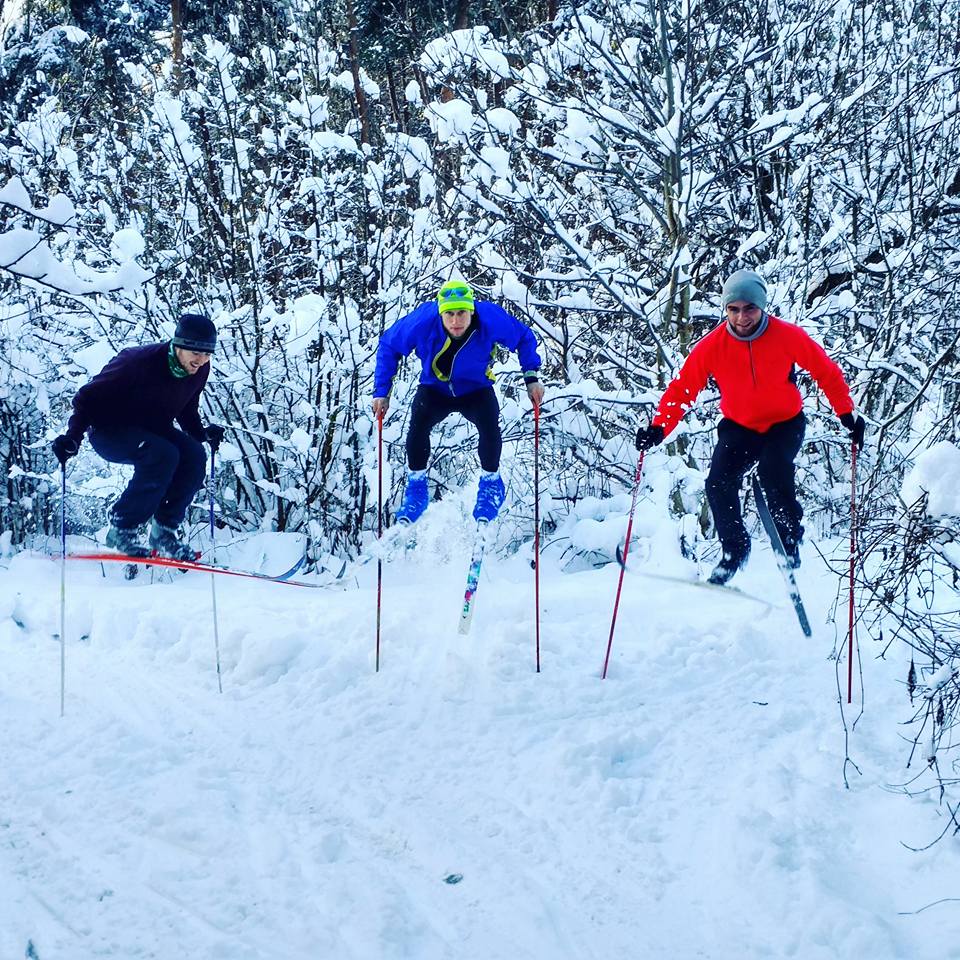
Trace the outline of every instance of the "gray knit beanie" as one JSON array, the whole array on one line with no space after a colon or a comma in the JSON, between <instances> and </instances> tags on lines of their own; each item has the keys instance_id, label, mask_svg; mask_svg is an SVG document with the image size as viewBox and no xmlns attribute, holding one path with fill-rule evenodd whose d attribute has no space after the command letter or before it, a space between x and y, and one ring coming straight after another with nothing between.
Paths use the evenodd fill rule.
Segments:
<instances>
[{"instance_id":1,"label":"gray knit beanie","mask_svg":"<svg viewBox=\"0 0 960 960\"><path fill-rule=\"evenodd\" d=\"M722 289L722 308L726 309L727 305L736 301L745 301L765 310L767 302L767 289L766 284L762 277L754 271L746 270L738 270L729 277L725 282Z\"/></svg>"}]
</instances>

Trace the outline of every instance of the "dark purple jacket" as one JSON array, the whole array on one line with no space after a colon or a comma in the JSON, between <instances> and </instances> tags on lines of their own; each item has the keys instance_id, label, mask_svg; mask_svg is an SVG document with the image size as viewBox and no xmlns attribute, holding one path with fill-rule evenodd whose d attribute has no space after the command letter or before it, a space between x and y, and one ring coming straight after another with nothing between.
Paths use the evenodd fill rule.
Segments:
<instances>
[{"instance_id":1,"label":"dark purple jacket","mask_svg":"<svg viewBox=\"0 0 960 960\"><path fill-rule=\"evenodd\" d=\"M175 377L170 370L168 360L169 342L123 349L95 376L77 391L73 402L74 412L69 421L66 434L79 445L88 428L132 427L162 434L170 432L175 419L186 433L202 442L206 436L199 414L199 399L209 374L209 364L205 365L195 374L182 378Z\"/></svg>"}]
</instances>

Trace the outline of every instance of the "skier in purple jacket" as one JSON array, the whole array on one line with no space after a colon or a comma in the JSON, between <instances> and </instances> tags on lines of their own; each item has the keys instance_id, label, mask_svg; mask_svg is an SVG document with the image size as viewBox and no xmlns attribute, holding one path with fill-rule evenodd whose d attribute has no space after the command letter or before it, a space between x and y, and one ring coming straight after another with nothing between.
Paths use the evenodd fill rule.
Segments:
<instances>
[{"instance_id":1,"label":"skier in purple jacket","mask_svg":"<svg viewBox=\"0 0 960 960\"><path fill-rule=\"evenodd\" d=\"M224 436L224 427L213 425L204 427L199 414L199 399L208 378L210 359L216 345L216 329L209 317L187 313L180 318L172 341L122 349L99 373L77 391L66 432L50 444L61 466L77 453L86 432L95 451L107 461L134 465L134 476L111 509L106 545L130 556L146 556L152 552L177 559L195 559L195 554L178 529L196 492L205 481L206 455L201 443L207 442L215 452ZM152 518L148 545L143 542L145 524Z\"/></svg>"}]
</instances>

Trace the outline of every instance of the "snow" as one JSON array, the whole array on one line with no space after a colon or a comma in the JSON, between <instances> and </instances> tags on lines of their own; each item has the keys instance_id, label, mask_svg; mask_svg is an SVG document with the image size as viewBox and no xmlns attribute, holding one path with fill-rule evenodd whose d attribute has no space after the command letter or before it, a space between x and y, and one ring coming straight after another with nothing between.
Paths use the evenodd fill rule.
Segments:
<instances>
[{"instance_id":1,"label":"snow","mask_svg":"<svg viewBox=\"0 0 960 960\"><path fill-rule=\"evenodd\" d=\"M115 232L112 238L112 245L115 258L120 262L125 262L136 258L142 255L146 248L146 243L139 230L132 228L124 228Z\"/></svg>"},{"instance_id":2,"label":"snow","mask_svg":"<svg viewBox=\"0 0 960 960\"><path fill-rule=\"evenodd\" d=\"M654 130L652 135L656 137L668 153L676 152L677 146L677 139L679 135L682 116L682 111L678 109L672 115L667 124Z\"/></svg>"},{"instance_id":3,"label":"snow","mask_svg":"<svg viewBox=\"0 0 960 960\"><path fill-rule=\"evenodd\" d=\"M735 253L735 258L740 258L748 252L756 247L761 245L769 240L769 232L761 230L756 230L738 247Z\"/></svg>"},{"instance_id":4,"label":"snow","mask_svg":"<svg viewBox=\"0 0 960 960\"><path fill-rule=\"evenodd\" d=\"M444 142L464 138L470 133L476 121L470 104L462 100L454 99L446 102L434 102L429 104L425 113L432 130L439 141Z\"/></svg>"},{"instance_id":5,"label":"snow","mask_svg":"<svg viewBox=\"0 0 960 960\"><path fill-rule=\"evenodd\" d=\"M0 204L8 204L28 214L48 223L63 227L75 225L76 215L74 207L69 198L63 194L58 194L50 199L46 207L40 208L33 206L28 193L20 177L12 177L0 191Z\"/></svg>"},{"instance_id":6,"label":"snow","mask_svg":"<svg viewBox=\"0 0 960 960\"><path fill-rule=\"evenodd\" d=\"M405 176L413 177L430 168L432 163L430 146L423 138L411 136L402 133L392 135L392 141L396 150L401 155Z\"/></svg>"},{"instance_id":7,"label":"snow","mask_svg":"<svg viewBox=\"0 0 960 960\"><path fill-rule=\"evenodd\" d=\"M499 133L509 137L517 136L519 134L521 127L520 121L512 111L504 108L491 108L485 112L485 117L490 126Z\"/></svg>"},{"instance_id":8,"label":"snow","mask_svg":"<svg viewBox=\"0 0 960 960\"><path fill-rule=\"evenodd\" d=\"M21 552L0 573L0 740L5 746L0 802L0 957L228 957L232 960L586 958L656 957L943 960L960 937L960 916L950 903L960 863L949 838L917 854L944 826L937 805L888 788L906 779L904 745L890 719L911 713L895 679L906 673L906 650L863 651L866 710L849 737L859 771L843 786L844 734L837 702L836 629L827 621L838 583L809 543L799 575L815 632L803 640L768 550L759 542L738 582L773 606L721 591L650 579L643 572L696 572L662 536L669 527L641 497L607 680L600 680L619 568L562 572L559 543L547 542L542 563L541 673L534 671L533 586L528 546L513 556L488 552L470 636L455 632L470 550L470 491L431 505L412 556L384 564L380 672L374 672L376 569L371 563L331 588L316 590L218 578L216 584L223 694L217 694L209 575L164 573L125 582L117 570L71 561L66 568L66 712L59 715L59 561ZM304 547L274 539L217 549L217 557L277 571ZM625 505L623 497L580 503L572 522L616 523Z\"/></svg>"},{"instance_id":9,"label":"snow","mask_svg":"<svg viewBox=\"0 0 960 960\"><path fill-rule=\"evenodd\" d=\"M289 354L293 356L302 355L318 338L322 330L323 318L329 309L327 298L318 294L305 294L295 299L290 305L290 309L284 318L289 323L286 341Z\"/></svg>"},{"instance_id":10,"label":"snow","mask_svg":"<svg viewBox=\"0 0 960 960\"><path fill-rule=\"evenodd\" d=\"M193 141L192 134L189 126L182 116L183 104L177 100L165 94L159 93L154 97L154 115L156 120L169 135L172 141L172 145L182 158L183 165L188 168L201 160L202 154Z\"/></svg>"},{"instance_id":11,"label":"snow","mask_svg":"<svg viewBox=\"0 0 960 960\"><path fill-rule=\"evenodd\" d=\"M311 136L309 144L310 149L317 157L322 158L329 154L343 153L354 154L358 152L357 142L350 136L338 134L332 131L318 131Z\"/></svg>"},{"instance_id":12,"label":"snow","mask_svg":"<svg viewBox=\"0 0 960 960\"><path fill-rule=\"evenodd\" d=\"M100 372L116 353L115 349L109 341L99 340L89 346L75 352L72 359L78 365L84 369L89 378Z\"/></svg>"},{"instance_id":13,"label":"snow","mask_svg":"<svg viewBox=\"0 0 960 960\"><path fill-rule=\"evenodd\" d=\"M18 138L41 158L45 159L56 155L60 145L62 132L72 123L68 114L58 109L59 101L54 97L48 97L39 107L32 120L25 120L16 124L16 131Z\"/></svg>"},{"instance_id":14,"label":"snow","mask_svg":"<svg viewBox=\"0 0 960 960\"><path fill-rule=\"evenodd\" d=\"M19 177L12 177L3 188L0 188L0 203L9 204L22 210L28 211L32 210L31 200L27 191Z\"/></svg>"},{"instance_id":15,"label":"snow","mask_svg":"<svg viewBox=\"0 0 960 960\"><path fill-rule=\"evenodd\" d=\"M69 264L60 261L38 231L17 227L0 233L0 269L5 269L24 279L35 280L68 293L80 294L124 289L134 290L153 276L132 261L124 262L117 270L101 272L93 270L79 261Z\"/></svg>"},{"instance_id":16,"label":"snow","mask_svg":"<svg viewBox=\"0 0 960 960\"><path fill-rule=\"evenodd\" d=\"M510 79L511 73L509 63L496 40L491 37L489 28L481 26L469 29L455 30L448 35L431 40L425 47L419 63L432 70L449 70L462 67L464 63L473 64L484 69L492 78L501 80Z\"/></svg>"},{"instance_id":17,"label":"snow","mask_svg":"<svg viewBox=\"0 0 960 960\"><path fill-rule=\"evenodd\" d=\"M302 454L306 454L309 450L311 446L311 438L309 433L302 428L296 426L290 435L290 443L296 450Z\"/></svg>"},{"instance_id":18,"label":"snow","mask_svg":"<svg viewBox=\"0 0 960 960\"><path fill-rule=\"evenodd\" d=\"M764 146L765 151L772 151L779 146L788 141L794 136L796 132L794 128L788 125L783 125L773 132L769 140Z\"/></svg>"},{"instance_id":19,"label":"snow","mask_svg":"<svg viewBox=\"0 0 960 960\"><path fill-rule=\"evenodd\" d=\"M355 80L351 71L344 71L331 78L331 86L351 94L355 92ZM361 69L359 73L360 86L364 93L373 100L379 99L381 91L379 85L369 77L365 70Z\"/></svg>"},{"instance_id":20,"label":"snow","mask_svg":"<svg viewBox=\"0 0 960 960\"><path fill-rule=\"evenodd\" d=\"M901 498L905 504L911 505L927 493L927 512L929 516L960 516L960 448L948 441L940 441L918 455L915 465L904 480L901 490Z\"/></svg>"},{"instance_id":21,"label":"snow","mask_svg":"<svg viewBox=\"0 0 960 960\"><path fill-rule=\"evenodd\" d=\"M422 106L423 104L420 86L416 80L412 79L404 86L404 97L407 102L415 106Z\"/></svg>"}]
</instances>

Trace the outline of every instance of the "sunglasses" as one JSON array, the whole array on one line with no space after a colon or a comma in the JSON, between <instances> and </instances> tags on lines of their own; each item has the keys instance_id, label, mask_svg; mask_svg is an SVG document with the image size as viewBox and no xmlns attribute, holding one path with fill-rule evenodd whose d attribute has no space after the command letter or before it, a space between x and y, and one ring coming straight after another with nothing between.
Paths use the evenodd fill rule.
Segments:
<instances>
[{"instance_id":1,"label":"sunglasses","mask_svg":"<svg viewBox=\"0 0 960 960\"><path fill-rule=\"evenodd\" d=\"M452 288L446 288L441 291L440 295L444 300L459 299L464 299L468 297L470 293L470 289L467 287L454 287Z\"/></svg>"}]
</instances>

